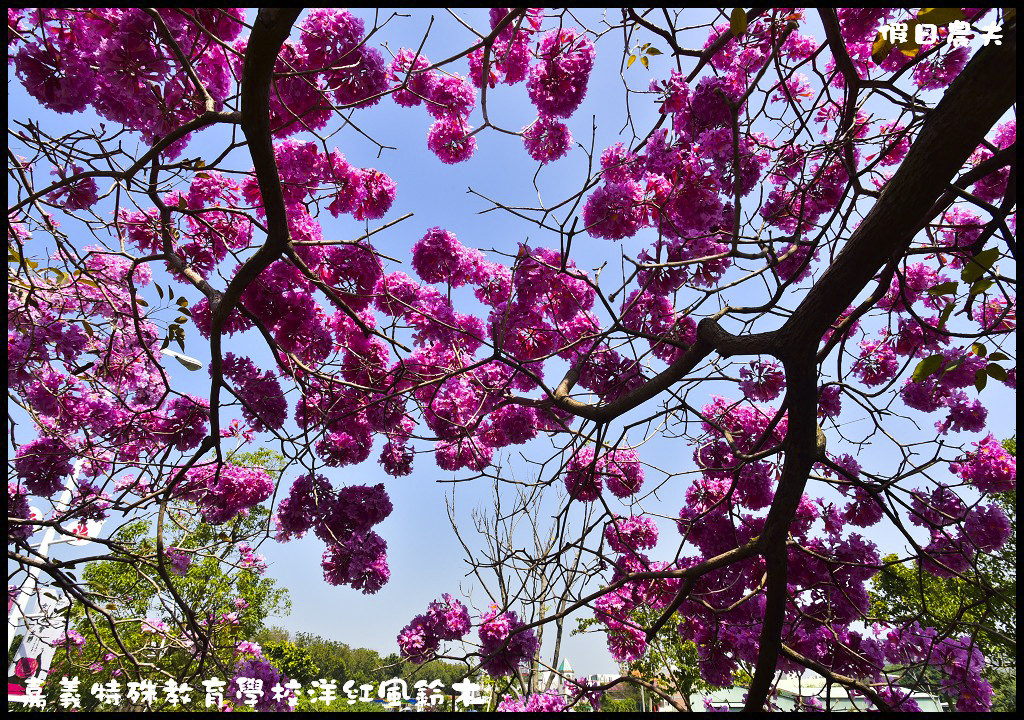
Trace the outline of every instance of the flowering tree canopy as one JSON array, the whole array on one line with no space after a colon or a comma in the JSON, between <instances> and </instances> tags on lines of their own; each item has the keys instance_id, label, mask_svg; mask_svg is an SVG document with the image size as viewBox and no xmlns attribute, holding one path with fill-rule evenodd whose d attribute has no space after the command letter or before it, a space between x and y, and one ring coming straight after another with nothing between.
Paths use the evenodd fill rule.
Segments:
<instances>
[{"instance_id":1,"label":"flowering tree canopy","mask_svg":"<svg viewBox=\"0 0 1024 720\"><path fill-rule=\"evenodd\" d=\"M317 9L9 9L9 65L29 96L53 113L86 113L77 130L58 132L28 113L9 130L9 561L17 574L35 568L116 633L112 617L72 572L74 564L42 557L28 541L35 529L86 519L156 517L152 553L101 540L103 557L134 563L173 591L165 631L201 639L205 629L172 584L196 545L167 546L173 514L183 507L217 525L266 505L275 519L265 532L282 542L312 532L323 542L323 580L373 594L390 580L386 540L375 529L402 499L389 484L346 484L340 468L375 463L394 479L430 463L451 478L493 484L497 506L473 570L498 573L498 590L475 612L451 592L433 594L397 638L404 657L421 663L461 644L470 664L495 677L513 677L537 656L543 630L582 610L594 616L618 662L635 661L669 619L695 647L702 680L725 687L741 667L751 671L747 709L769 705L778 670L808 669L882 709L912 709L899 673L938 664L960 709L985 709L991 697L972 627L874 624L866 587L883 562L876 540L885 531L929 574L968 578L977 559L1006 543L1010 523L990 495L1015 488L1015 462L988 428L988 411L1015 389L1015 16L1000 9L622 10L587 17L570 11L498 7L465 26L467 42L439 41L423 19L418 47L387 42L399 17ZM438 180L512 136L535 203L459 193L450 200L530 233L469 241L456 225L420 227L402 211L402 187L392 179L403 156L359 119L375 105L420 122ZM583 133L624 117L583 117L601 55L619 62L626 122L617 142L597 147ZM287 461L282 477L231 460L239 443L279 445ZM209 357L208 378L182 380L168 358L187 364L185 338ZM565 698L542 694L504 702L505 709L562 710ZM365 168L345 157L357 136L377 143L380 160ZM509 126L497 97L528 107L529 124ZM520 454L531 461L529 480L511 478L505 459ZM411 260L394 258L387 239L412 233ZM524 551L514 526L525 518L538 542ZM569 181L543 183L557 168ZM33 518L29 503L54 509ZM653 457L669 441L672 457Z\"/></svg>"}]
</instances>

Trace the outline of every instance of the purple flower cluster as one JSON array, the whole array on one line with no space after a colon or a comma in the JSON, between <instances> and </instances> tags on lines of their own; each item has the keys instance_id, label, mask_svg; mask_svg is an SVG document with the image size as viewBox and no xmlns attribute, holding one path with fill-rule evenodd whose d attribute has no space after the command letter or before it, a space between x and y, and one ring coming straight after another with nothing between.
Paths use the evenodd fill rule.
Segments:
<instances>
[{"instance_id":1,"label":"purple flower cluster","mask_svg":"<svg viewBox=\"0 0 1024 720\"><path fill-rule=\"evenodd\" d=\"M492 46L487 81L489 87L494 87L499 80L510 85L522 82L526 77L531 56L529 45L531 36L539 30L543 21L543 8L527 8L524 21L518 22L514 20L503 28ZM484 80L483 73L484 49L480 48L469 55L470 75L474 85L479 88L483 87ZM490 8L490 26L493 31L509 14L509 8Z\"/></svg>"},{"instance_id":2,"label":"purple flower cluster","mask_svg":"<svg viewBox=\"0 0 1024 720\"><path fill-rule=\"evenodd\" d=\"M486 613L482 616L479 631L481 643L480 651L483 670L493 677L511 676L517 673L520 665L532 659L539 648L539 643L532 630L519 630L524 626L514 611L501 612L498 606L492 604Z\"/></svg>"},{"instance_id":3,"label":"purple flower cluster","mask_svg":"<svg viewBox=\"0 0 1024 720\"><path fill-rule=\"evenodd\" d=\"M23 486L17 482L8 482L8 532L9 542L20 540L27 540L35 531L35 525L24 523L12 523L11 519L27 520L32 516L28 500L28 494Z\"/></svg>"},{"instance_id":4,"label":"purple flower cluster","mask_svg":"<svg viewBox=\"0 0 1024 720\"><path fill-rule=\"evenodd\" d=\"M657 527L652 517L643 516L616 517L605 527L604 538L615 552L625 554L636 553L643 549L651 549L656 545L658 537Z\"/></svg>"},{"instance_id":5,"label":"purple flower cluster","mask_svg":"<svg viewBox=\"0 0 1024 720\"><path fill-rule=\"evenodd\" d=\"M567 706L566 700L563 696L551 693L538 693L528 695L524 698L514 698L508 695L499 703L496 709L497 712L540 712L545 713L564 712Z\"/></svg>"},{"instance_id":6,"label":"purple flower cluster","mask_svg":"<svg viewBox=\"0 0 1024 720\"><path fill-rule=\"evenodd\" d=\"M778 362L754 360L740 370L741 381L739 387L747 398L759 402L767 402L775 399L780 395L785 386L785 373Z\"/></svg>"},{"instance_id":7,"label":"purple flower cluster","mask_svg":"<svg viewBox=\"0 0 1024 720\"><path fill-rule=\"evenodd\" d=\"M405 107L411 107L418 106L426 99L432 85L436 80L436 72L427 69L431 64L425 56L419 55L407 48L403 48L393 59L389 67L389 81L398 85L391 94L392 99L399 105Z\"/></svg>"},{"instance_id":8,"label":"purple flower cluster","mask_svg":"<svg viewBox=\"0 0 1024 720\"><path fill-rule=\"evenodd\" d=\"M543 164L553 161L565 156L569 151L572 141L572 136L567 126L551 118L541 115L534 122L523 130L524 145L531 158Z\"/></svg>"},{"instance_id":9,"label":"purple flower cluster","mask_svg":"<svg viewBox=\"0 0 1024 720\"><path fill-rule=\"evenodd\" d=\"M49 497L59 491L72 471L73 450L62 441L54 438L41 437L22 446L14 460L14 468L17 475L24 483L29 492L45 497Z\"/></svg>"},{"instance_id":10,"label":"purple flower cluster","mask_svg":"<svg viewBox=\"0 0 1024 720\"><path fill-rule=\"evenodd\" d=\"M434 226L413 246L412 265L416 272L423 281L429 283L447 283L454 288L474 281L478 276L484 260L483 255L478 251L469 249L459 243L454 234Z\"/></svg>"},{"instance_id":11,"label":"purple flower cluster","mask_svg":"<svg viewBox=\"0 0 1024 720\"><path fill-rule=\"evenodd\" d=\"M968 515L964 524L964 533L977 550L984 553L990 553L1004 546L1012 533L1011 523L1004 512L996 505L990 504L972 509Z\"/></svg>"},{"instance_id":12,"label":"purple flower cluster","mask_svg":"<svg viewBox=\"0 0 1024 720\"><path fill-rule=\"evenodd\" d=\"M438 120L431 126L428 132L427 143L429 149L443 162L447 164L454 164L466 161L472 157L476 148L476 137L470 134L471 128L465 120L459 117L448 117Z\"/></svg>"},{"instance_id":13,"label":"purple flower cluster","mask_svg":"<svg viewBox=\"0 0 1024 720\"><path fill-rule=\"evenodd\" d=\"M308 474L297 478L293 483L288 496L280 502L275 519L277 530L276 540L284 542L294 537L301 537L325 516L333 500L333 489L329 482L321 475Z\"/></svg>"},{"instance_id":14,"label":"purple flower cluster","mask_svg":"<svg viewBox=\"0 0 1024 720\"><path fill-rule=\"evenodd\" d=\"M347 486L336 492L328 480L320 475L306 475L298 478L292 485L288 497L281 501L275 519L277 530L276 540L284 541L303 536L310 528L328 545L322 559L325 580L334 585L347 584L366 593L377 592L391 576L386 561L386 543L372 528L390 515L393 507L383 484L372 486Z\"/></svg>"},{"instance_id":15,"label":"purple flower cluster","mask_svg":"<svg viewBox=\"0 0 1024 720\"><path fill-rule=\"evenodd\" d=\"M392 96L396 103L407 108L423 103L435 121L428 131L427 146L443 163L450 164L462 162L469 159L475 151L476 139L471 133L468 119L476 103L476 93L472 85L464 78L455 74L444 74L428 69L430 63L425 56L418 55L413 51L403 47L394 58L388 72L388 79L392 84Z\"/></svg>"},{"instance_id":16,"label":"purple flower cluster","mask_svg":"<svg viewBox=\"0 0 1024 720\"><path fill-rule=\"evenodd\" d=\"M991 203L999 203L1005 197L1009 179L1009 168L1004 166L988 174L972 186L972 192L982 200ZM1005 149L1014 144L1016 139L1016 122L1014 118L997 126L992 144L998 149ZM992 156L992 151L986 146L982 146L972 155L971 162L977 164Z\"/></svg>"},{"instance_id":17,"label":"purple flower cluster","mask_svg":"<svg viewBox=\"0 0 1024 720\"><path fill-rule=\"evenodd\" d=\"M81 634L75 630L71 629L57 637L53 642L53 646L59 648L66 648L79 654L83 649L86 643L86 639Z\"/></svg>"},{"instance_id":18,"label":"purple flower cluster","mask_svg":"<svg viewBox=\"0 0 1024 720\"><path fill-rule=\"evenodd\" d=\"M46 200L56 205L60 205L66 210L70 211L86 209L98 202L98 189L95 179L91 177L85 177L79 180L69 182L59 189L48 196ZM82 167L76 164L71 167L71 173L54 171L53 174L57 175L64 181L69 175L73 177L78 174L84 172Z\"/></svg>"},{"instance_id":19,"label":"purple flower cluster","mask_svg":"<svg viewBox=\"0 0 1024 720\"><path fill-rule=\"evenodd\" d=\"M885 658L889 663L930 665L942 669L940 685L942 693L957 699L956 706L959 712L988 711L994 694L991 685L982 677L985 661L974 640L968 637L940 637L935 629L921 626L915 622L907 626L890 630L886 636L884 646Z\"/></svg>"},{"instance_id":20,"label":"purple flower cluster","mask_svg":"<svg viewBox=\"0 0 1024 720\"><path fill-rule=\"evenodd\" d=\"M322 564L325 581L332 585L349 585L354 589L360 590L365 594L373 594L386 584L390 577L386 556L387 544L376 532L369 531L364 533L354 532L342 541L327 546L322 559Z\"/></svg>"},{"instance_id":21,"label":"purple flower cluster","mask_svg":"<svg viewBox=\"0 0 1024 720\"><path fill-rule=\"evenodd\" d=\"M214 524L223 524L238 514L266 500L273 491L275 485L265 469L257 467L251 468L228 464L195 466L186 473L187 482L184 496L198 504L207 522Z\"/></svg>"},{"instance_id":22,"label":"purple flower cluster","mask_svg":"<svg viewBox=\"0 0 1024 720\"><path fill-rule=\"evenodd\" d=\"M431 602L426 614L417 616L399 634L397 639L402 656L417 664L421 664L433 658L442 640L451 641L461 639L471 628L468 610L462 602L447 593L441 599Z\"/></svg>"},{"instance_id":23,"label":"purple flower cluster","mask_svg":"<svg viewBox=\"0 0 1024 720\"><path fill-rule=\"evenodd\" d=\"M38 420L40 437L19 447L12 467L26 491L48 497L64 486L75 456L85 458L82 474L92 478L109 471L111 463L134 463L171 449L186 451L197 445L206 434L206 402L188 397L166 396L160 368L150 359L160 355L157 328L144 317L133 321L133 300L127 284L131 263L126 257L96 248L85 248L84 271L63 286L40 284L31 305L9 298L9 390L21 396ZM108 500L90 483L74 507L94 516L101 515ZM60 320L61 316L89 317L92 333ZM144 287L150 280L144 264L132 275L136 288ZM97 359L86 364L81 357L84 352L96 353ZM53 261L59 265L70 260L59 252Z\"/></svg>"},{"instance_id":24,"label":"purple flower cluster","mask_svg":"<svg viewBox=\"0 0 1024 720\"><path fill-rule=\"evenodd\" d=\"M259 432L268 428L280 429L285 420L287 412L287 404L278 382L270 371L261 373L250 359L236 356L229 352L225 355L222 365L223 375L235 384L235 392L243 401L242 415L253 430Z\"/></svg>"},{"instance_id":25,"label":"purple flower cluster","mask_svg":"<svg viewBox=\"0 0 1024 720\"><path fill-rule=\"evenodd\" d=\"M158 12L174 43L167 43L152 17L135 8L100 8L85 12L68 9L49 9L33 11L20 18L23 39L12 57L15 72L29 93L44 106L61 113L78 112L91 105L104 119L141 133L148 143L199 116L205 105L175 53L183 53L219 111L232 89L230 70L235 55L224 47L243 30L241 9L194 10L192 15L163 9ZM166 151L171 159L179 154L188 140L179 140ZM131 48L130 62L125 56L126 48Z\"/></svg>"},{"instance_id":26,"label":"purple flower cluster","mask_svg":"<svg viewBox=\"0 0 1024 720\"><path fill-rule=\"evenodd\" d=\"M287 693L273 693L273 688L278 687L282 688L288 679L266 660L261 657L249 657L238 662L234 669L234 673L224 692L224 699L239 707L246 706L257 712L289 712L294 709L288 703ZM250 696L243 691L242 677L258 681L261 693ZM247 681L245 687L252 686ZM277 700L274 695L279 695Z\"/></svg>"},{"instance_id":27,"label":"purple flower cluster","mask_svg":"<svg viewBox=\"0 0 1024 720\"><path fill-rule=\"evenodd\" d=\"M590 502L598 498L605 483L611 493L620 498L625 498L638 493L643 483L643 470L636 452L631 448L619 448L605 453L595 461L593 449L586 447L576 452L567 464L564 481L570 496L575 499Z\"/></svg>"},{"instance_id":28,"label":"purple flower cluster","mask_svg":"<svg viewBox=\"0 0 1024 720\"><path fill-rule=\"evenodd\" d=\"M262 647L257 642L241 641L235 646L235 655L249 655L258 658L263 657Z\"/></svg>"},{"instance_id":29,"label":"purple flower cluster","mask_svg":"<svg viewBox=\"0 0 1024 720\"><path fill-rule=\"evenodd\" d=\"M305 130L317 130L323 128L333 114L332 101L335 105L361 108L376 104L388 87L387 66L380 52L364 41L364 22L345 10L318 8L310 13L300 25L298 42L285 41L275 65L275 82L269 94L272 129L276 136L283 137ZM236 50L245 51L245 40L236 43Z\"/></svg>"},{"instance_id":30,"label":"purple flower cluster","mask_svg":"<svg viewBox=\"0 0 1024 720\"><path fill-rule=\"evenodd\" d=\"M1016 329L1015 310L1015 300L997 296L975 306L974 311L974 318L986 332L995 333L1007 333L1012 332Z\"/></svg>"},{"instance_id":31,"label":"purple flower cluster","mask_svg":"<svg viewBox=\"0 0 1024 720\"><path fill-rule=\"evenodd\" d=\"M245 569L251 570L258 574L265 574L267 566L265 557L259 554L246 542L242 542L238 544L239 560L239 566Z\"/></svg>"},{"instance_id":32,"label":"purple flower cluster","mask_svg":"<svg viewBox=\"0 0 1024 720\"><path fill-rule=\"evenodd\" d=\"M168 547L165 551L165 557L171 564L171 571L177 575L181 576L185 576L193 560L192 552L176 547Z\"/></svg>"},{"instance_id":33,"label":"purple flower cluster","mask_svg":"<svg viewBox=\"0 0 1024 720\"><path fill-rule=\"evenodd\" d=\"M950 470L967 482L985 493L1007 492L1016 489L1016 459L990 433L981 441L974 444L977 449L956 462L950 464Z\"/></svg>"},{"instance_id":34,"label":"purple flower cluster","mask_svg":"<svg viewBox=\"0 0 1024 720\"><path fill-rule=\"evenodd\" d=\"M585 447L573 455L566 466L564 481L570 497L585 502L592 502L600 496L602 488L602 479L596 469L596 464L592 447Z\"/></svg>"},{"instance_id":35,"label":"purple flower cluster","mask_svg":"<svg viewBox=\"0 0 1024 720\"><path fill-rule=\"evenodd\" d=\"M572 28L562 28L549 31L541 39L537 53L539 62L530 69L527 79L527 88L530 99L537 108L541 116L552 118L569 118L583 101L596 54L593 44L586 35Z\"/></svg>"}]
</instances>

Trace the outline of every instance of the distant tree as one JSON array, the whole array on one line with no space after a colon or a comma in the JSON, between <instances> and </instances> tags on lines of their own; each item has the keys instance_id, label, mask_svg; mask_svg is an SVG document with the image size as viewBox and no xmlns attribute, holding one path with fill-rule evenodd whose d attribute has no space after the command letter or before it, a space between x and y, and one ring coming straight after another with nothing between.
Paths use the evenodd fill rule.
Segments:
<instances>
[{"instance_id":1,"label":"distant tree","mask_svg":"<svg viewBox=\"0 0 1024 720\"><path fill-rule=\"evenodd\" d=\"M71 604L62 638L48 677L77 676L83 680L83 710L98 709L100 702L86 690L95 682L142 680L188 682L214 677L230 680L240 657L252 657L260 651L252 645L268 617L290 612L289 592L265 574L267 565L253 547L266 532L270 512L259 505L219 525L211 525L184 503L171 506L155 524L163 524L161 554L153 530L153 522L142 520L119 527L105 542L131 553L139 562L102 561L85 564L82 573L84 603ZM232 453L232 461L240 466L261 467L272 473L280 464L280 456L268 450ZM55 701L60 687L49 681L46 691ZM201 708L204 698L201 694L196 701ZM161 574L167 575L168 583L161 582Z\"/></svg>"},{"instance_id":2,"label":"distant tree","mask_svg":"<svg viewBox=\"0 0 1024 720\"><path fill-rule=\"evenodd\" d=\"M1016 631L1016 490L988 495L1010 521L1010 537L1002 547L978 555L974 566L964 573L950 577L940 577L925 571L918 562L902 560L895 554L884 557L882 570L873 578L871 592L872 609L878 618L894 624L909 624L914 622L939 628L951 628L964 623L978 630L972 637L988 661L984 674L995 690L992 711L1015 711ZM941 685L942 667L935 667L923 672L920 668L908 675L909 683L919 682L938 692ZM1001 444L1011 455L1016 456L1016 435ZM946 698L955 703L957 698Z\"/></svg>"},{"instance_id":3,"label":"distant tree","mask_svg":"<svg viewBox=\"0 0 1024 720\"><path fill-rule=\"evenodd\" d=\"M289 678L306 684L323 676L308 650L304 649L286 639L284 640L269 640L261 643L262 649L269 660L284 674Z\"/></svg>"}]
</instances>

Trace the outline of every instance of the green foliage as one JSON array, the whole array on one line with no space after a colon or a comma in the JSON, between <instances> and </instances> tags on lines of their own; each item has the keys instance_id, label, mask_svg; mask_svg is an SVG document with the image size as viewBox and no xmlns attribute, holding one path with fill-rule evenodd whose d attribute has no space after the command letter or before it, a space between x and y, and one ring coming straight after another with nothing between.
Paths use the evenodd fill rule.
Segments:
<instances>
[{"instance_id":1,"label":"green foliage","mask_svg":"<svg viewBox=\"0 0 1024 720\"><path fill-rule=\"evenodd\" d=\"M994 692L993 704L991 708L991 712L1016 712L1016 675L1014 662L1013 666L994 668L987 673L987 677L993 688Z\"/></svg>"},{"instance_id":2,"label":"green foliage","mask_svg":"<svg viewBox=\"0 0 1024 720\"><path fill-rule=\"evenodd\" d=\"M269 641L261 643L264 654L280 672L289 678L297 680L304 685L322 676L320 670L314 662L310 653L305 649L297 646L292 642L286 641Z\"/></svg>"},{"instance_id":3,"label":"green foliage","mask_svg":"<svg viewBox=\"0 0 1024 720\"><path fill-rule=\"evenodd\" d=\"M229 680L236 662L235 649L238 642L255 640L268 616L288 614L290 607L288 593L273 580L239 564L238 545L266 535L271 511L259 506L219 526L205 523L189 504L168 505L163 522L164 557L159 556L152 522L141 520L120 527L108 540L119 548L117 559L90 563L83 567L81 578L89 603L75 602L68 611L67 624L87 639L81 652L60 648L54 658L49 677L79 676L83 710L97 709L99 704L89 691L93 683L117 678L121 684L142 678L162 684L169 679L187 682L195 688L190 708L202 710L205 696L198 681L214 677ZM273 452L262 450L254 453L237 453L229 459L236 464L263 467L273 474L280 474L285 459ZM165 552L172 547L190 551L192 561L184 575L177 575ZM147 633L144 619L152 619L168 626L166 634ZM46 693L54 708L59 688L55 682L46 684ZM162 692L154 708L164 701ZM162 580L166 574L169 588Z\"/></svg>"},{"instance_id":4,"label":"green foliage","mask_svg":"<svg viewBox=\"0 0 1024 720\"><path fill-rule=\"evenodd\" d=\"M993 710L1015 708L1016 630L1016 491L990 495L1011 521L1011 535L1006 545L992 553L978 554L974 568L962 577L939 578L924 570L914 562L902 561L895 555L885 556L883 569L873 578L870 594L873 614L880 619L896 624L917 621L945 633L959 624L975 627L974 640L987 659L986 677L996 691ZM926 684L935 684L941 669L934 668L925 672L923 679ZM1009 453L1016 455L1016 435L1002 443Z\"/></svg>"},{"instance_id":5,"label":"green foliage","mask_svg":"<svg viewBox=\"0 0 1024 720\"><path fill-rule=\"evenodd\" d=\"M660 686L688 698L690 694L707 690L711 687L701 679L699 673L697 649L692 641L683 641L678 632L679 617L676 613L659 630L651 640L644 655L626 667L628 674L657 682ZM632 619L641 627L652 627L661 613L645 609L638 609L631 614Z\"/></svg>"},{"instance_id":6,"label":"green foliage","mask_svg":"<svg viewBox=\"0 0 1024 720\"><path fill-rule=\"evenodd\" d=\"M81 575L92 597L109 599L99 606L102 614L77 604L71 607L68 623L88 640L81 653L59 648L49 676L78 676L82 682L81 695L83 710L95 710L101 706L88 690L94 682L102 683L116 677L120 683L145 678L161 684L170 678L188 682L199 690L193 693L191 709L201 710L205 698L198 681L212 677L231 678L236 643L254 639L268 616L289 612L287 590L278 587L275 581L250 570L236 570L228 557L235 545L229 541L222 550L200 553L183 577L169 573L175 593L194 611L192 621L181 611L173 596L153 581L157 571L152 565L108 561L88 564ZM269 511L257 507L246 517L239 517L222 526L213 527L202 522L175 542L176 547L202 548L215 546L219 534L232 538L251 537L252 528L266 522ZM130 545L134 554L155 559L155 539L148 535L149 524L138 521L115 534L114 541ZM152 618L165 623L168 628L166 639L143 631L143 618ZM47 695L54 704L58 691L55 683L47 683ZM225 621L225 614L237 614L237 625ZM164 701L162 692L153 708ZM193 622L202 630L197 634ZM200 637L194 645L189 639Z\"/></svg>"},{"instance_id":7,"label":"green foliage","mask_svg":"<svg viewBox=\"0 0 1024 720\"><path fill-rule=\"evenodd\" d=\"M679 616L674 614L659 630L651 640L642 656L633 662L621 667L622 673L626 678L635 677L654 683L667 692L688 697L692 694L706 692L712 687L702 680L699 673L697 647L692 641L683 641L678 632ZM627 711L626 707L612 709L605 704L630 699L638 709L640 702L639 685L628 682L621 683L605 694L602 704L602 711L616 712ZM661 614L650 609L638 608L630 614L631 620L639 627L645 628L653 626ZM594 618L582 618L577 621L577 627L571 634L581 634L603 626ZM626 687L631 688L629 696L624 694Z\"/></svg>"},{"instance_id":8,"label":"green foliage","mask_svg":"<svg viewBox=\"0 0 1024 720\"><path fill-rule=\"evenodd\" d=\"M601 712L638 712L639 708L638 701L633 698L617 698L607 693L602 700L601 707Z\"/></svg>"},{"instance_id":9,"label":"green foliage","mask_svg":"<svg viewBox=\"0 0 1024 720\"><path fill-rule=\"evenodd\" d=\"M342 642L328 639L308 633L297 633L293 638L286 632L278 628L266 628L257 637L266 654L284 674L306 684L317 679L334 680L337 684L337 692L341 697L328 704L305 697L300 700L297 710L317 712L373 712L385 710L380 704L362 703L349 704L342 689L347 681L352 680L356 687L365 684L373 685L374 693L381 682L394 678L405 679L411 695L413 684L418 680L441 680L447 693L451 693L452 684L464 680L467 674L466 666L435 660L419 665L405 661L395 654L382 657L377 651L365 648L353 648ZM446 704L451 707L450 696Z\"/></svg>"}]
</instances>

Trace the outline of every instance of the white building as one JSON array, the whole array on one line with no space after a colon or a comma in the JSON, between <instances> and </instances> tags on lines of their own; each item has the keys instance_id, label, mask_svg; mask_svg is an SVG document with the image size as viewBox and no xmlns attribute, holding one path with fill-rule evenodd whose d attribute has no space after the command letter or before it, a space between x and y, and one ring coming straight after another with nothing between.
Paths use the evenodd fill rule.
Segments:
<instances>
[{"instance_id":1,"label":"white building","mask_svg":"<svg viewBox=\"0 0 1024 720\"><path fill-rule=\"evenodd\" d=\"M567 658L562 658L557 667L553 679L551 671L545 670L539 672L534 683L534 692L544 692L546 687L548 693L568 695L571 692L566 687L567 680L575 680L575 673L570 663ZM550 677L550 687L548 684Z\"/></svg>"},{"instance_id":2,"label":"white building","mask_svg":"<svg viewBox=\"0 0 1024 720\"><path fill-rule=\"evenodd\" d=\"M835 683L828 689L823 677L809 672L802 675L791 673L784 673L777 682L778 696L772 701L781 711L791 711L808 704L823 709L827 706L831 712L851 712L872 710L873 706L866 698L850 696L846 689ZM729 711L740 711L744 706L745 687L734 687L715 690L706 694L692 694L689 699L693 712L706 712L706 702L717 708L729 707ZM925 692L912 692L910 698L915 701L923 712L944 712L948 709L938 698ZM666 701L659 706L658 711L674 712L674 708Z\"/></svg>"}]
</instances>

